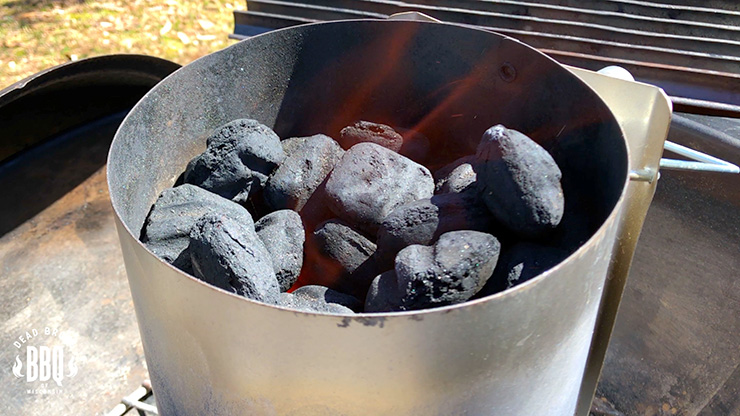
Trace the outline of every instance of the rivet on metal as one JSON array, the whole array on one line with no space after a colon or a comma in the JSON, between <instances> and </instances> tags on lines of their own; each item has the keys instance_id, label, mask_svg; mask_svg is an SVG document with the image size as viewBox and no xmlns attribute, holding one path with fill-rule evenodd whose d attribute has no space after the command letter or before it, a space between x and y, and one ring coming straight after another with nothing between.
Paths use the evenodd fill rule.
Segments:
<instances>
[{"instance_id":1,"label":"rivet on metal","mask_svg":"<svg viewBox=\"0 0 740 416\"><path fill-rule=\"evenodd\" d=\"M633 170L629 172L629 180L640 181L651 183L658 178L658 174L655 170L648 168L644 168L646 169Z\"/></svg>"},{"instance_id":2,"label":"rivet on metal","mask_svg":"<svg viewBox=\"0 0 740 416\"><path fill-rule=\"evenodd\" d=\"M517 75L516 70L512 64L506 62L501 65L499 69L499 74L502 80L506 82L512 82L516 79Z\"/></svg>"}]
</instances>

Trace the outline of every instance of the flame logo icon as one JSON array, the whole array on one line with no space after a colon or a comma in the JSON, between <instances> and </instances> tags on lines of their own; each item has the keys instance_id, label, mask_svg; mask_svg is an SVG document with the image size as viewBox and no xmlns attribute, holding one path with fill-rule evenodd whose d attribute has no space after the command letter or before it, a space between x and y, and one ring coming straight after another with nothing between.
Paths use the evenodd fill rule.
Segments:
<instances>
[{"instance_id":1,"label":"flame logo icon","mask_svg":"<svg viewBox=\"0 0 740 416\"><path fill-rule=\"evenodd\" d=\"M16 361L14 365L13 366L12 371L15 376L19 378L24 377L24 375L20 372L22 367L22 363L18 356L16 356Z\"/></svg>"},{"instance_id":2,"label":"flame logo icon","mask_svg":"<svg viewBox=\"0 0 740 416\"><path fill-rule=\"evenodd\" d=\"M78 369L74 361L74 357L71 357L68 364L69 369L69 373L67 377L73 378L78 372Z\"/></svg>"}]
</instances>

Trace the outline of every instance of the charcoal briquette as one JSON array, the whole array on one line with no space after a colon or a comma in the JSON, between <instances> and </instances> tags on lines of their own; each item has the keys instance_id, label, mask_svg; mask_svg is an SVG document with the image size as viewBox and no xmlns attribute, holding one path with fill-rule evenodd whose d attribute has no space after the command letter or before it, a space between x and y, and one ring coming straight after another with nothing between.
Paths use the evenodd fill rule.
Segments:
<instances>
[{"instance_id":1,"label":"charcoal briquette","mask_svg":"<svg viewBox=\"0 0 740 416\"><path fill-rule=\"evenodd\" d=\"M346 315L355 313L352 309L337 303L330 303L323 299L319 299L308 296L295 295L292 293L281 293L279 299L279 305L292 309L312 313L325 313Z\"/></svg>"},{"instance_id":2,"label":"charcoal briquette","mask_svg":"<svg viewBox=\"0 0 740 416\"><path fill-rule=\"evenodd\" d=\"M190 234L190 244L189 249L195 276L208 283L250 299L267 303L278 303L280 290L273 268L269 253L257 235L254 229L223 214L206 214L198 220Z\"/></svg>"},{"instance_id":3,"label":"charcoal briquette","mask_svg":"<svg viewBox=\"0 0 740 416\"><path fill-rule=\"evenodd\" d=\"M184 181L201 187L236 202L243 203L252 195L260 191L275 168L284 160L285 156L279 137L268 127L252 119L237 119L219 128L207 140L207 149L190 161L185 172Z\"/></svg>"},{"instance_id":4,"label":"charcoal briquette","mask_svg":"<svg viewBox=\"0 0 740 416\"><path fill-rule=\"evenodd\" d=\"M434 246L411 245L401 250L396 257L395 266L398 288L401 293L399 310L414 310L460 303L469 299L481 289L492 274L500 253L500 244L494 236L481 232L464 230L448 232L442 235Z\"/></svg>"},{"instance_id":5,"label":"charcoal briquette","mask_svg":"<svg viewBox=\"0 0 740 416\"><path fill-rule=\"evenodd\" d=\"M566 252L557 247L547 246L531 242L520 242L503 250L492 276L476 297L481 297L493 294L520 284L537 276L561 262L567 256Z\"/></svg>"},{"instance_id":6,"label":"charcoal briquette","mask_svg":"<svg viewBox=\"0 0 740 416\"><path fill-rule=\"evenodd\" d=\"M353 146L359 143L374 143L398 153L403 144L403 137L391 127L383 124L376 123L365 121L359 121L349 126L343 128L340 133L339 144L345 149L349 149Z\"/></svg>"},{"instance_id":7,"label":"charcoal briquette","mask_svg":"<svg viewBox=\"0 0 740 416\"><path fill-rule=\"evenodd\" d=\"M313 243L317 252L312 258L313 275L320 281L314 282L360 298L364 297L372 280L378 273L373 255L376 250L376 244L340 220L332 219L319 225L313 234Z\"/></svg>"},{"instance_id":8,"label":"charcoal briquette","mask_svg":"<svg viewBox=\"0 0 740 416\"><path fill-rule=\"evenodd\" d=\"M401 304L401 293L399 289L395 271L390 270L377 276L372 282L366 296L364 312L368 313L377 312L391 312L400 310Z\"/></svg>"},{"instance_id":9,"label":"charcoal briquette","mask_svg":"<svg viewBox=\"0 0 740 416\"><path fill-rule=\"evenodd\" d=\"M434 172L435 184L435 194L456 193L461 193L465 192L476 193L478 192L476 184L477 175L474 166L476 159L475 155L470 155L458 159Z\"/></svg>"},{"instance_id":10,"label":"charcoal briquette","mask_svg":"<svg viewBox=\"0 0 740 416\"><path fill-rule=\"evenodd\" d=\"M348 294L340 292L324 286L316 285L307 285L299 288L292 292L294 296L299 296L317 300L331 304L337 304L350 309L356 312L361 311L363 306L359 299Z\"/></svg>"},{"instance_id":11,"label":"charcoal briquette","mask_svg":"<svg viewBox=\"0 0 740 416\"><path fill-rule=\"evenodd\" d=\"M270 254L273 267L281 291L287 291L296 281L300 273L303 263L305 235L303 225L299 214L291 210L279 210L265 216L255 223L255 231L267 250Z\"/></svg>"},{"instance_id":12,"label":"charcoal briquette","mask_svg":"<svg viewBox=\"0 0 740 416\"><path fill-rule=\"evenodd\" d=\"M465 230L488 231L492 225L492 216L488 210L474 194L462 194L450 193L437 195L431 198L414 201L396 208L384 219L378 232L376 260L381 268L391 268L396 255L403 248L413 244L430 245L435 242L440 235L450 231Z\"/></svg>"},{"instance_id":13,"label":"charcoal briquette","mask_svg":"<svg viewBox=\"0 0 740 416\"><path fill-rule=\"evenodd\" d=\"M340 159L345 151L331 138L324 135L314 135L292 145L286 146L289 150L289 154L268 180L264 193L265 200L274 209L289 209L300 211Z\"/></svg>"},{"instance_id":14,"label":"charcoal briquette","mask_svg":"<svg viewBox=\"0 0 740 416\"><path fill-rule=\"evenodd\" d=\"M412 201L432 197L434 184L431 174L425 167L414 162L407 158L374 143L360 143L347 150L328 178L326 188L329 206L337 216L371 235L375 235L383 219L396 207Z\"/></svg>"},{"instance_id":15,"label":"charcoal briquette","mask_svg":"<svg viewBox=\"0 0 740 416\"><path fill-rule=\"evenodd\" d=\"M523 236L535 236L556 227L562 218L564 210L564 197L561 185L561 171L549 153L538 144L524 134L497 124L485 132L477 149L478 187L487 206L498 220L513 231Z\"/></svg>"},{"instance_id":16,"label":"charcoal briquette","mask_svg":"<svg viewBox=\"0 0 740 416\"><path fill-rule=\"evenodd\" d=\"M199 218L208 213L219 213L229 217L248 228L254 227L252 216L245 208L238 204L194 185L184 184L173 188L169 188L164 190L153 205L144 223L141 235L141 240L154 254L183 271L192 274L190 255L188 249L190 233Z\"/></svg>"}]
</instances>

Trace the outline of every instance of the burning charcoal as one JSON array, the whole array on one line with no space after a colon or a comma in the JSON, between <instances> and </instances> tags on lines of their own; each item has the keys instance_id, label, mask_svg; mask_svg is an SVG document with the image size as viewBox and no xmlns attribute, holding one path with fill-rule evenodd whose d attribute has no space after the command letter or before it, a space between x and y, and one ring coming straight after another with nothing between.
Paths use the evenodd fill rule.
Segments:
<instances>
[{"instance_id":1,"label":"burning charcoal","mask_svg":"<svg viewBox=\"0 0 740 416\"><path fill-rule=\"evenodd\" d=\"M392 211L383 221L378 232L376 260L383 269L393 267L393 262L397 253L403 248L413 244L430 245L442 234L451 231L466 230L488 231L492 225L492 216L485 206L478 200L476 195L460 194L440 194L428 199L417 200L401 206Z\"/></svg>"},{"instance_id":2,"label":"burning charcoal","mask_svg":"<svg viewBox=\"0 0 740 416\"><path fill-rule=\"evenodd\" d=\"M453 231L442 235L434 246L412 245L403 249L396 258L395 270L401 295L400 310L414 310L460 303L469 299L481 289L492 274L498 258L500 247L498 240L492 235L475 231Z\"/></svg>"},{"instance_id":3,"label":"burning charcoal","mask_svg":"<svg viewBox=\"0 0 740 416\"><path fill-rule=\"evenodd\" d=\"M280 286L281 291L287 291L296 281L303 265L303 255L305 235L302 223L299 214L291 210L280 210L267 215L259 220L255 225L256 233L270 254L274 271Z\"/></svg>"},{"instance_id":4,"label":"burning charcoal","mask_svg":"<svg viewBox=\"0 0 740 416\"><path fill-rule=\"evenodd\" d=\"M154 204L145 221L141 236L141 240L154 254L183 271L192 274L190 255L188 249L190 233L198 219L206 213L220 213L233 219L248 228L253 227L253 219L247 210L238 204L196 186L188 184L184 184L178 187L165 189Z\"/></svg>"},{"instance_id":5,"label":"burning charcoal","mask_svg":"<svg viewBox=\"0 0 740 416\"><path fill-rule=\"evenodd\" d=\"M341 129L339 142L343 149L349 149L353 146L359 143L374 143L398 153L401 148L403 143L403 137L392 128L386 125L364 121L358 121L352 125Z\"/></svg>"},{"instance_id":6,"label":"burning charcoal","mask_svg":"<svg viewBox=\"0 0 740 416\"><path fill-rule=\"evenodd\" d=\"M222 214L206 214L198 220L190 235L190 253L195 276L208 283L251 299L267 303L277 303L279 299L280 289L268 251L253 229L249 226L234 220Z\"/></svg>"},{"instance_id":7,"label":"burning charcoal","mask_svg":"<svg viewBox=\"0 0 740 416\"><path fill-rule=\"evenodd\" d=\"M308 285L299 288L292 292L295 297L303 297L321 301L327 303L340 305L355 311L360 311L363 306L361 302L356 297L319 285Z\"/></svg>"},{"instance_id":8,"label":"burning charcoal","mask_svg":"<svg viewBox=\"0 0 740 416\"><path fill-rule=\"evenodd\" d=\"M244 203L249 197L262 189L273 170L286 158L279 138L271 129L255 120L247 119L237 119L219 128L207 141L207 150L190 161L185 172L184 181L196 185L239 203Z\"/></svg>"},{"instance_id":9,"label":"burning charcoal","mask_svg":"<svg viewBox=\"0 0 740 416\"><path fill-rule=\"evenodd\" d=\"M330 220L319 225L313 235L313 239L317 252L312 261L313 278L320 280L315 282L355 296L359 298L364 297L372 280L377 274L373 255L376 249L376 245L365 237L344 223L338 220Z\"/></svg>"},{"instance_id":10,"label":"burning charcoal","mask_svg":"<svg viewBox=\"0 0 740 416\"><path fill-rule=\"evenodd\" d=\"M330 208L338 217L371 234L375 235L382 220L396 207L415 200L432 197L434 186L432 176L426 168L400 155L373 143L360 143L348 150L329 176L326 186L326 191Z\"/></svg>"},{"instance_id":11,"label":"burning charcoal","mask_svg":"<svg viewBox=\"0 0 740 416\"><path fill-rule=\"evenodd\" d=\"M316 298L308 296L295 295L292 293L281 293L278 304L291 309L307 312L312 312L338 314L353 314L354 310L336 303L331 303L324 299Z\"/></svg>"},{"instance_id":12,"label":"burning charcoal","mask_svg":"<svg viewBox=\"0 0 740 416\"><path fill-rule=\"evenodd\" d=\"M344 152L340 146L330 137L323 135L317 135L297 140L292 140L290 144L283 147L289 149L289 154L284 161L274 172L268 181L265 190L265 200L274 209L292 209L296 211L300 211L314 192L320 185L339 160Z\"/></svg>"},{"instance_id":13,"label":"burning charcoal","mask_svg":"<svg viewBox=\"0 0 740 416\"><path fill-rule=\"evenodd\" d=\"M535 277L559 263L566 257L567 253L558 248L546 246L529 242L521 242L503 251L495 270L492 276L476 297L484 297L505 290Z\"/></svg>"},{"instance_id":14,"label":"burning charcoal","mask_svg":"<svg viewBox=\"0 0 740 416\"><path fill-rule=\"evenodd\" d=\"M456 193L461 193L466 192L477 193L476 184L476 173L473 167L476 160L475 155L471 155L459 159L445 166L434 173L435 183L435 194Z\"/></svg>"},{"instance_id":15,"label":"burning charcoal","mask_svg":"<svg viewBox=\"0 0 740 416\"><path fill-rule=\"evenodd\" d=\"M478 187L486 204L497 219L512 230L525 236L533 236L557 226L562 218L564 210L564 198L560 182L561 172L554 160L547 151L522 133L498 125L486 130L477 149L478 166Z\"/></svg>"},{"instance_id":16,"label":"burning charcoal","mask_svg":"<svg viewBox=\"0 0 740 416\"><path fill-rule=\"evenodd\" d=\"M431 147L429 139L422 134L414 130L399 128L394 129L403 137L403 144L398 152L402 155L418 163L423 163L426 159L430 151Z\"/></svg>"},{"instance_id":17,"label":"burning charcoal","mask_svg":"<svg viewBox=\"0 0 740 416\"><path fill-rule=\"evenodd\" d=\"M369 313L374 312L390 312L399 310L401 303L401 293L399 290L395 271L391 270L377 276L372 282L367 294L365 304L365 312Z\"/></svg>"}]
</instances>

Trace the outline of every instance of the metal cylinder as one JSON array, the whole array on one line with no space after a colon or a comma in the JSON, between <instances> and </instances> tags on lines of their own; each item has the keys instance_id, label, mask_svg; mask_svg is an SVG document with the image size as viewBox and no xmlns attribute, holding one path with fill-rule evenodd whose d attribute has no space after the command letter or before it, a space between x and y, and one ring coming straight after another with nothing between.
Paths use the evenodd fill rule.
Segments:
<instances>
[{"instance_id":1,"label":"metal cylinder","mask_svg":"<svg viewBox=\"0 0 740 416\"><path fill-rule=\"evenodd\" d=\"M628 172L627 149L621 129L603 101L583 82L554 61L518 41L488 32L447 24L401 21L344 21L294 27L260 35L200 59L169 76L140 101L121 126L112 145L108 163L108 178L122 249L157 404L163 415L543 415L573 415L623 205ZM553 239L571 252L567 259L536 278L504 292L463 304L415 312L342 316L298 312L255 302L207 285L156 258L137 238L150 206L162 190L175 182L189 160L204 149L206 135L223 123L248 116L272 127L282 137L323 133L336 136L341 128L360 118L418 130L429 138L433 147L454 154L472 153L484 129L498 123L526 132L551 152L562 169L567 213Z\"/></svg>"}]
</instances>

